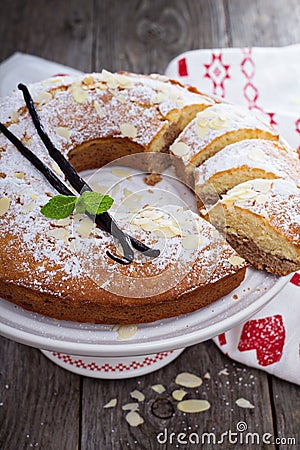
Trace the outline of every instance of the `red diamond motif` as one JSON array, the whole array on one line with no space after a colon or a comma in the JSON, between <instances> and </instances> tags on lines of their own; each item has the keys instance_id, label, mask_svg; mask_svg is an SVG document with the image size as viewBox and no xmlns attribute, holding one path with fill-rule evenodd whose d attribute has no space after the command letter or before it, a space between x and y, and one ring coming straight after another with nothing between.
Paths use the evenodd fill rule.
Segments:
<instances>
[{"instance_id":1,"label":"red diamond motif","mask_svg":"<svg viewBox=\"0 0 300 450\"><path fill-rule=\"evenodd\" d=\"M248 57L245 57L241 64L242 72L246 78L250 79L253 78L253 77L255 73L255 64L253 60Z\"/></svg>"},{"instance_id":2,"label":"red diamond motif","mask_svg":"<svg viewBox=\"0 0 300 450\"><path fill-rule=\"evenodd\" d=\"M210 63L204 65L206 72L204 77L212 80L213 86L213 93L216 95L221 95L223 98L225 95L225 80L230 78L229 69L230 65L224 64L222 57L223 57L222 53L218 54L212 52L212 55Z\"/></svg>"},{"instance_id":3,"label":"red diamond motif","mask_svg":"<svg viewBox=\"0 0 300 450\"><path fill-rule=\"evenodd\" d=\"M245 85L244 90L244 94L248 102L252 104L255 104L258 98L258 91L256 87L250 82L249 82Z\"/></svg>"}]
</instances>

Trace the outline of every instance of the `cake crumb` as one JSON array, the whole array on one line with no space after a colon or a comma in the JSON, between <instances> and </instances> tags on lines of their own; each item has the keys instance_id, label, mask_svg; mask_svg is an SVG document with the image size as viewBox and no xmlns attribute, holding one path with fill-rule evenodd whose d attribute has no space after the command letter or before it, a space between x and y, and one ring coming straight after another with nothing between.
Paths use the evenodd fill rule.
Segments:
<instances>
[{"instance_id":1,"label":"cake crumb","mask_svg":"<svg viewBox=\"0 0 300 450\"><path fill-rule=\"evenodd\" d=\"M161 175L155 173L151 173L151 174L144 178L145 185L146 184L150 186L154 186L162 180L162 179Z\"/></svg>"}]
</instances>

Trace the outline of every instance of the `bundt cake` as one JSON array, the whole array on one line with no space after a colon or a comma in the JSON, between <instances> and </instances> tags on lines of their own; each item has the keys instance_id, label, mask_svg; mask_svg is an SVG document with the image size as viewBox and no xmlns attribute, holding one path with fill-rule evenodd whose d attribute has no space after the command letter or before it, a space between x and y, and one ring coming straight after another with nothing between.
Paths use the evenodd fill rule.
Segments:
<instances>
[{"instance_id":1,"label":"bundt cake","mask_svg":"<svg viewBox=\"0 0 300 450\"><path fill-rule=\"evenodd\" d=\"M23 158L15 146L4 135L0 135L0 218L2 232L0 238L0 296L30 310L59 319L110 324L142 323L180 315L194 311L229 293L243 281L248 261L256 268L283 275L299 269L300 238L299 183L299 160L294 152L280 144L278 133L259 116L242 108L219 102L193 88L159 75L137 75L124 72L115 75L103 70L101 74L91 74L74 77L56 77L29 87L43 127L55 146L73 165L77 171L101 167L123 156L131 156L128 164L146 171L160 173L171 159L178 177L194 189L194 170L198 196L213 206L204 212L202 218L189 210L175 206L144 205L139 211L120 212L117 207L112 213L123 232L159 251L154 258L135 251L132 263L123 265L110 257L118 243L105 229L98 229L90 216L78 213L61 220L45 218L40 208L57 194L54 184L47 181L28 159ZM0 102L0 122L12 133L65 183L70 180L45 149L20 92L15 92ZM212 198L212 192L225 195L220 199ZM71 183L66 185L67 195L73 192ZM226 236L227 243L217 230ZM155 175L156 183L161 178Z\"/></svg>"},{"instance_id":2,"label":"bundt cake","mask_svg":"<svg viewBox=\"0 0 300 450\"><path fill-rule=\"evenodd\" d=\"M94 227L94 223L86 216L78 215L61 220L49 219L41 214L41 209L57 192L36 169L2 134L0 140L0 216L2 232L0 238L0 296L32 311L60 319L100 323L133 323L148 322L194 311L227 294L240 284L245 276L246 264L209 223L191 213L174 209L151 212L143 209L138 217L128 214L117 218L121 226L146 244L160 246L161 254L156 259L138 254L130 265L121 265L108 257L106 251L116 247L116 241L106 232ZM93 74L76 77L57 77L29 86L42 124L56 147L65 155L78 171L99 167L121 156L143 152L149 154L166 152L174 139L197 113L214 104L214 100L192 88L187 88L176 82L160 76L141 76L130 74L114 74L104 71L100 74ZM1 122L31 150L64 181L64 174L51 158L41 142L20 92L15 92L0 102ZM153 169L151 160L148 169Z\"/></svg>"}]
</instances>

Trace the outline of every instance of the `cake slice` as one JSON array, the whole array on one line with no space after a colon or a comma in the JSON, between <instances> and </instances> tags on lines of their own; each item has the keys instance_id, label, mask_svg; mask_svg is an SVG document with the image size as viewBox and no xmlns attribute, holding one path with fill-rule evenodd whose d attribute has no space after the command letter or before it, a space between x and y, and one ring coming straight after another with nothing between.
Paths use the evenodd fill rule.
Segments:
<instances>
[{"instance_id":1,"label":"cake slice","mask_svg":"<svg viewBox=\"0 0 300 450\"><path fill-rule=\"evenodd\" d=\"M197 202L199 209L217 202L220 196L235 186L246 181L257 178L271 179L280 178L291 180L300 185L300 161L297 153L292 149L273 141L258 139L248 139L227 146L219 152L210 158L200 166L196 168L194 173L195 183L195 192L197 196Z\"/></svg>"},{"instance_id":2,"label":"cake slice","mask_svg":"<svg viewBox=\"0 0 300 450\"><path fill-rule=\"evenodd\" d=\"M228 104L217 104L207 109L198 113L196 117L185 129L174 142L170 148L170 151L174 158L174 163L177 176L190 186L193 187L193 172L195 168L214 155L226 146L245 139L258 139L256 138L278 141L279 137L277 132L254 113L244 108Z\"/></svg>"},{"instance_id":3,"label":"cake slice","mask_svg":"<svg viewBox=\"0 0 300 450\"><path fill-rule=\"evenodd\" d=\"M264 269L271 273L279 275L285 275L300 269L300 188L290 181L279 179L270 180L262 179L256 179L239 184L232 189L207 212L205 217L225 235L227 240L241 256L251 263L255 268Z\"/></svg>"}]
</instances>

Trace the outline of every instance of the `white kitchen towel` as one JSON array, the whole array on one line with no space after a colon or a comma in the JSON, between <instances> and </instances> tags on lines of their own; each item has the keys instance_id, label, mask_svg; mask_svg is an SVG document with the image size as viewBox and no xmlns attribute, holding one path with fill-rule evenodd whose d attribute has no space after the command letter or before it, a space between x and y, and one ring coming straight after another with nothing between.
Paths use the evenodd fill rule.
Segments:
<instances>
[{"instance_id":1,"label":"white kitchen towel","mask_svg":"<svg viewBox=\"0 0 300 450\"><path fill-rule=\"evenodd\" d=\"M247 106L250 110L261 111L293 147L300 149L300 44L291 46L278 48L246 48L195 50L184 53L172 60L166 70L165 74L184 83L197 86L201 91L219 96L231 102ZM286 287L266 306L246 322L215 338L214 341L223 352L233 359L253 367L259 368L286 380L300 384L300 273L296 273Z\"/></svg>"},{"instance_id":2,"label":"white kitchen towel","mask_svg":"<svg viewBox=\"0 0 300 450\"><path fill-rule=\"evenodd\" d=\"M270 119L293 147L300 145L300 45L285 48L201 50L192 51L179 56L172 61L166 71L167 75L189 84L197 85L202 91L221 96L232 102L246 104L252 109L258 109L267 113ZM300 384L300 273L296 273L286 287L266 306L250 320L213 339L225 354L234 359L251 366L263 369L286 380ZM22 81L28 83L38 81L57 74L76 74L81 72L34 56L17 53L0 64L0 96L6 95Z\"/></svg>"}]
</instances>

